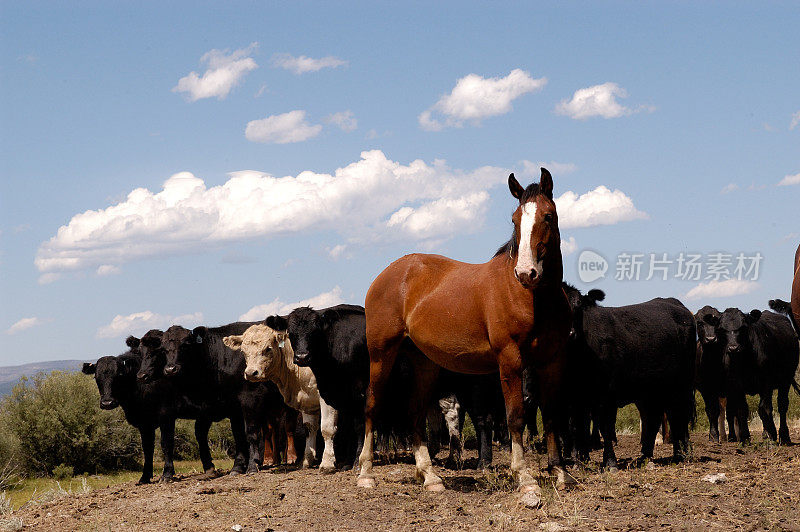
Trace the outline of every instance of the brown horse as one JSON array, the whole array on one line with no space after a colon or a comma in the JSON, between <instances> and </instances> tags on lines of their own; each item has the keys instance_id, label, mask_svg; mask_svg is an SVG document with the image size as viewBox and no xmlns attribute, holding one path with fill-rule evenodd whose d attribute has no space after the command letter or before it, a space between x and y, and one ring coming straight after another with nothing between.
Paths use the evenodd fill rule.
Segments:
<instances>
[{"instance_id":1,"label":"brown horse","mask_svg":"<svg viewBox=\"0 0 800 532\"><path fill-rule=\"evenodd\" d=\"M554 430L565 360L564 350L570 330L571 312L562 284L563 269L556 206L552 198L553 181L549 172L542 167L540 183L523 188L511 173L508 180L511 193L520 202L513 214L514 234L488 263L468 264L437 255L415 254L405 256L391 264L373 281L366 296L366 334L370 360L370 380L367 392L365 438L359 461L360 469L358 486L370 488L375 485L372 469L373 453L373 423L379 413L384 387L398 353L402 349L410 352L415 372L415 384L411 394L410 412L413 423L412 446L416 460L417 476L429 491L444 490L442 479L434 473L424 436L424 412L432 383L441 367L461 373L486 374L499 370L512 446L511 468L521 490L538 492L539 488L524 462L522 441L523 413L521 374L525 366L533 365L540 380L541 405L550 466L556 468L560 483L571 479L563 470L561 454Z\"/></svg>"}]
</instances>

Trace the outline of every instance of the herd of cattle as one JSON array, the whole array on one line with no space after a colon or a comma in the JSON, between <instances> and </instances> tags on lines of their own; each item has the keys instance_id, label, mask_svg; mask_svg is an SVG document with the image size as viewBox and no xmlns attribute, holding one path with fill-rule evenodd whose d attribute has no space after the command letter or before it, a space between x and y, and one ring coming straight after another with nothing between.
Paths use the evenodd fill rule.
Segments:
<instances>
[{"instance_id":1,"label":"herd of cattle","mask_svg":"<svg viewBox=\"0 0 800 532\"><path fill-rule=\"evenodd\" d=\"M160 428L164 467L162 480L173 479L173 438L176 419L193 419L203 467L209 477L215 474L207 439L210 423L229 417L235 444L233 474L259 471L267 448L273 465L297 460L304 468L317 463L323 472L352 467L361 450L366 392L369 381L369 359L365 338L365 310L357 305L340 305L326 309L297 308L287 316L270 316L263 322L239 322L217 328L172 326L165 331L151 330L141 338L127 338L128 352L84 364L82 372L95 375L103 410L122 406L127 420L141 432L145 463L140 483L150 482L152 475L155 428ZM728 442L749 440L747 395L760 394L759 412L767 438L789 444L787 421L788 396L798 363L798 338L788 317L771 312L728 310L723 312L706 305L694 316L677 300L659 298L643 303L619 307L602 307L603 291L591 290L585 295L565 282L564 287L574 315L569 345L568 393L561 441L573 457L586 460L591 444L589 422L602 437L604 468L616 468L614 449L617 408L635 402L642 419L642 458L652 457L656 435L667 417L676 458L684 457L688 449L689 424L695 416L694 391L702 393L713 440L725 439L725 408L727 402ZM452 461L459 463L464 414L468 412L476 430L481 468L491 464L492 439L504 440L505 412L498 374L472 375L441 371L428 421L432 444L438 444L443 415ZM404 412L414 368L400 357L389 380L388 403L377 432L388 436L408 434ZM524 379L525 416L529 431L536 435L536 385L530 369ZM776 388L780 427L776 432L772 411L772 394ZM771 306L786 313L787 303L771 301ZM318 431L324 440L321 458L318 450Z\"/></svg>"},{"instance_id":2,"label":"herd of cattle","mask_svg":"<svg viewBox=\"0 0 800 532\"><path fill-rule=\"evenodd\" d=\"M435 452L444 441L450 446L450 461L461 462L461 432L466 412L475 426L481 468L491 465L494 439L511 442L511 469L523 492L539 490L523 459L522 434L526 424L531 435L537 432L537 410L541 410L549 466L557 472L559 485L571 479L563 468L563 456L587 462L591 447L602 444L604 469L617 469L614 447L617 408L634 402L641 416L641 459L651 458L660 427L670 428L674 459L683 460L690 451L689 432L696 416L695 391L703 395L712 440L749 440L747 395L760 395L758 411L766 438L788 445L790 437L786 418L790 388L800 389L794 378L799 359L798 326L800 319L800 247L796 256L792 302L770 301L771 311L703 308L695 316L674 297L619 307L603 307L604 292L592 289L586 294L565 283L551 175L543 168L541 180L524 188L509 175L509 191L520 202L513 215L514 234L488 263L472 265L433 255L409 255L393 263L378 276L367 293L366 306L342 305L320 310L301 306L285 316L268 316L264 321L187 329L178 325L127 339L128 352L83 365L83 373L95 375L102 409L123 408L127 420L140 430L145 459L141 484L152 479L155 428L160 428L164 465L162 480L172 480L175 420L193 419L205 476L216 475L207 440L210 423L229 417L235 445L232 474L256 472L264 462L298 461L304 468L318 463L321 472L353 467L360 468L358 486L372 487L373 438L412 446L419 477L429 491L445 489L441 480L433 471L428 448ZM771 407L775 389L781 426L776 430Z\"/></svg>"}]
</instances>

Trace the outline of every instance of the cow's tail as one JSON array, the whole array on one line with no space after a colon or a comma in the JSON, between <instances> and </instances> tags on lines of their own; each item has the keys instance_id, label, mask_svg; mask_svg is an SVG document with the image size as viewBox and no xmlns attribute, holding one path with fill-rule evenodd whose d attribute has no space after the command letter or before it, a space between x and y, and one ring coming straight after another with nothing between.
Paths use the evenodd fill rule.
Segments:
<instances>
[{"instance_id":1,"label":"cow's tail","mask_svg":"<svg viewBox=\"0 0 800 532\"><path fill-rule=\"evenodd\" d=\"M696 328L693 316L691 317L691 333L685 340L686 348L686 383L687 395L688 405L687 403L688 418L690 430L694 430L697 420L697 415L695 385L697 377L698 366L697 353L698 345L696 339Z\"/></svg>"},{"instance_id":2,"label":"cow's tail","mask_svg":"<svg viewBox=\"0 0 800 532\"><path fill-rule=\"evenodd\" d=\"M779 299L775 299L773 300L769 300L768 304L771 309L776 312L782 314L786 315L789 319L794 329L796 334L800 337L800 327L795 320L794 315L792 311L790 303Z\"/></svg>"}]
</instances>

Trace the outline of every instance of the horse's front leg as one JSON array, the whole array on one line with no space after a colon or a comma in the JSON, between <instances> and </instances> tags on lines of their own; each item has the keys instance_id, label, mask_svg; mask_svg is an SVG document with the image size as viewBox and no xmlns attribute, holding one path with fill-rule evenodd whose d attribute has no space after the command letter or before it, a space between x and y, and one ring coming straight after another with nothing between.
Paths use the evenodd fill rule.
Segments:
<instances>
[{"instance_id":1,"label":"horse's front leg","mask_svg":"<svg viewBox=\"0 0 800 532\"><path fill-rule=\"evenodd\" d=\"M524 408L522 398L522 362L518 346L514 345L505 349L501 354L498 360L499 372L506 409L507 423L511 441L511 470L521 492L532 492L541 497L541 490L526 464L524 457L522 435L524 424ZM548 440L548 449L550 444Z\"/></svg>"}]
</instances>

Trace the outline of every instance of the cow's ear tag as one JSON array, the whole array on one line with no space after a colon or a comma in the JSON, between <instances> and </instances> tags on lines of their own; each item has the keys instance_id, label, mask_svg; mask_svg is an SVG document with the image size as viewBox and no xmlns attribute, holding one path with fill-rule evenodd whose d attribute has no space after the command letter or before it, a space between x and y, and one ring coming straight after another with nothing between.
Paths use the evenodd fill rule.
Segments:
<instances>
[{"instance_id":1,"label":"cow's ear tag","mask_svg":"<svg viewBox=\"0 0 800 532\"><path fill-rule=\"evenodd\" d=\"M199 344L203 343L202 337L198 336L196 340L197 343Z\"/></svg>"},{"instance_id":2,"label":"cow's ear tag","mask_svg":"<svg viewBox=\"0 0 800 532\"><path fill-rule=\"evenodd\" d=\"M285 345L285 340L282 340L278 343L278 347L281 349L283 349Z\"/></svg>"}]
</instances>

